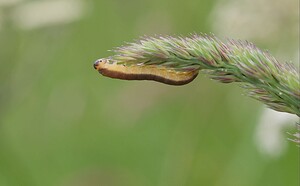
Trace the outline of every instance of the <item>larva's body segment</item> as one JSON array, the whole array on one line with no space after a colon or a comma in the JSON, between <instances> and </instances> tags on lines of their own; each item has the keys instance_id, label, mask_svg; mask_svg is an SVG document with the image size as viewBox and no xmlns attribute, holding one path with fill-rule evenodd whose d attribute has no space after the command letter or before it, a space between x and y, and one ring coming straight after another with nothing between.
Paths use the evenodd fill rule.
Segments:
<instances>
[{"instance_id":1,"label":"larva's body segment","mask_svg":"<svg viewBox=\"0 0 300 186\"><path fill-rule=\"evenodd\" d=\"M198 74L198 70L188 71L177 71L168 69L164 67L158 67L151 65L136 65L126 66L121 64L113 63L109 63L108 59L99 59L94 63L94 67L98 72L107 77L126 80L151 80L171 85L183 85L188 83L192 81L196 78Z\"/></svg>"}]
</instances>

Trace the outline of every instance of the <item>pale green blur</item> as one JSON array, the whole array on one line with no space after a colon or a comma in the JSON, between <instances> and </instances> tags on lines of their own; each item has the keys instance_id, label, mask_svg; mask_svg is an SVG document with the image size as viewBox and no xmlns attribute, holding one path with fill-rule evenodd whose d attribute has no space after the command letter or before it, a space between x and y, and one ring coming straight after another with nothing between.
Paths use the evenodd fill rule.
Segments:
<instances>
[{"instance_id":1,"label":"pale green blur","mask_svg":"<svg viewBox=\"0 0 300 186\"><path fill-rule=\"evenodd\" d=\"M167 186L194 186L205 185L228 186L237 185L250 186L257 185L266 186L297 185L299 174L298 162L299 148L286 140L286 136L282 137L283 149L278 156L267 155L257 148L255 134L263 106L259 103L243 95L242 89L235 84L230 85L217 83L202 75L186 86L175 87L149 81L124 81L102 77L93 67L93 62L97 59L111 55L109 50L145 35L186 35L192 33L215 33L221 37L248 39L262 48L268 48L274 55L285 61L298 60L299 34L289 34L294 29L298 28L293 14L284 14L284 18L272 19L268 23L287 26L269 31L270 27L258 25L263 34L254 35L260 30L251 25L248 29L221 30L220 25L224 24L224 28L228 28L228 22L219 22L223 19L230 20L236 24L252 19L253 23L261 21L265 16L260 17L258 13L246 18L241 14L231 16L225 11L219 17L212 13L218 3L220 10L226 10L226 1L164 0L128 0L99 1L95 0L46 0L42 1L0 0L0 186ZM267 15L272 17L283 14L284 8ZM286 6L292 8L297 1L291 0ZM269 0L269 6L273 5L274 0ZM282 129L282 136L288 128ZM232 7L232 11L240 8Z\"/></svg>"}]
</instances>

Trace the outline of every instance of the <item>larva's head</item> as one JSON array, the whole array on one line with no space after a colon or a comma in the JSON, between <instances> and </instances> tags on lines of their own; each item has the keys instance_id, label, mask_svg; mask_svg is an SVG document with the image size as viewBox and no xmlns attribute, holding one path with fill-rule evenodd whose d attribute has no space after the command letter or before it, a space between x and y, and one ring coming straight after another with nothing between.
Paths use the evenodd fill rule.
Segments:
<instances>
[{"instance_id":1,"label":"larva's head","mask_svg":"<svg viewBox=\"0 0 300 186\"><path fill-rule=\"evenodd\" d=\"M98 72L100 70L104 67L104 63L105 65L108 61L108 59L102 58L103 59L99 59L95 61L93 65L94 67Z\"/></svg>"}]
</instances>

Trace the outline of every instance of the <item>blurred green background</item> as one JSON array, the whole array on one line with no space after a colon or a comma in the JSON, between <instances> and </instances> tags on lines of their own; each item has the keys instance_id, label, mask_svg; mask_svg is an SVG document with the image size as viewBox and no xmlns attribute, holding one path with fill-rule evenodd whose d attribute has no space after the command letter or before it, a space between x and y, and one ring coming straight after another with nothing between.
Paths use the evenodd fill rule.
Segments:
<instances>
[{"instance_id":1,"label":"blurred green background","mask_svg":"<svg viewBox=\"0 0 300 186\"><path fill-rule=\"evenodd\" d=\"M165 34L174 35L187 35L191 33L215 33L221 37L248 39L262 48L267 48L282 61L294 61L299 59L298 49L299 45L299 1L293 0L285 2L278 0L265 1L267 7L257 0L250 1L194 0L145 0L113 0L109 1L97 0L45 0L41 1L19 0L0 0L0 186L81 186L85 185L118 186L157 186L210 185L227 186L238 185L249 186L258 185L267 186L297 185L299 174L298 148L290 142L280 156L273 157L261 153L255 144L254 135L263 108L261 104L243 95L243 91L235 84L224 85L208 79L205 75L201 75L190 84L180 87L174 87L154 82L142 81L123 81L106 78L100 75L91 67L95 60L112 54L109 50L145 35Z\"/></svg>"}]
</instances>

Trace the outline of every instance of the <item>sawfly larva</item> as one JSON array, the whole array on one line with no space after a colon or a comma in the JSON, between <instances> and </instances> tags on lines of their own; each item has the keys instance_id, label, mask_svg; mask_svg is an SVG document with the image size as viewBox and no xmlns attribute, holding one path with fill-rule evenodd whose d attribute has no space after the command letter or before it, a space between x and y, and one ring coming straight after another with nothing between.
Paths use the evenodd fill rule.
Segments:
<instances>
[{"instance_id":1,"label":"sawfly larva","mask_svg":"<svg viewBox=\"0 0 300 186\"><path fill-rule=\"evenodd\" d=\"M152 65L133 65L127 66L122 64L118 64L115 62L111 62L107 59L103 58L104 59L98 59L94 64L94 68L101 74L107 77L126 80L151 80L171 85L184 85L189 83L196 78L198 74L198 70L182 71L177 71L173 69L169 69L165 67L160 67Z\"/></svg>"}]
</instances>

